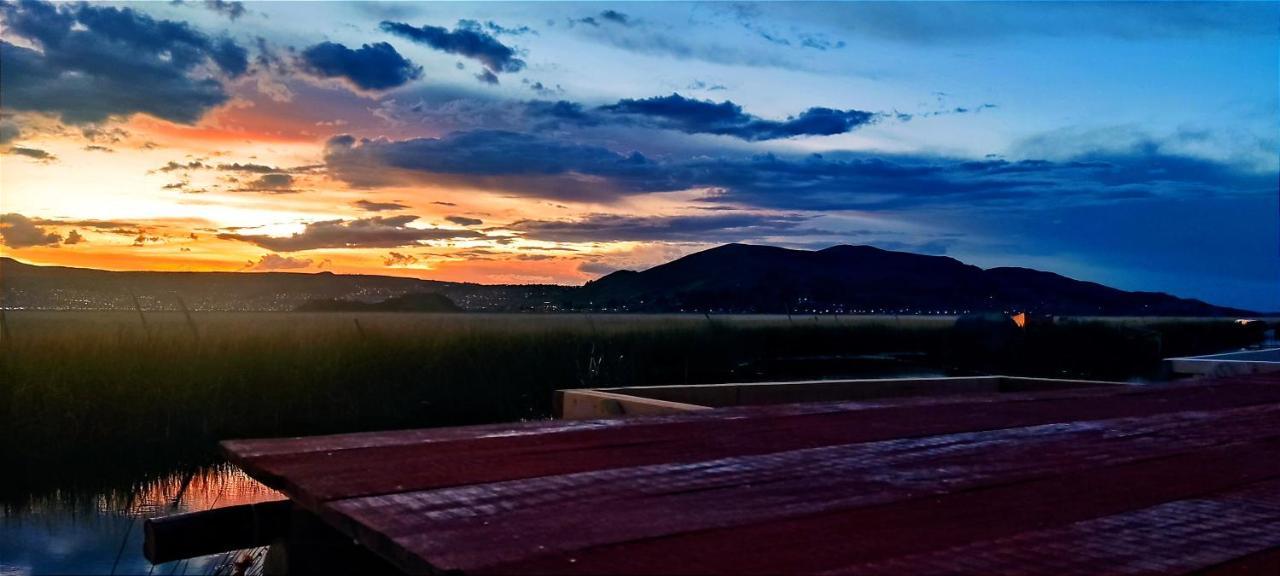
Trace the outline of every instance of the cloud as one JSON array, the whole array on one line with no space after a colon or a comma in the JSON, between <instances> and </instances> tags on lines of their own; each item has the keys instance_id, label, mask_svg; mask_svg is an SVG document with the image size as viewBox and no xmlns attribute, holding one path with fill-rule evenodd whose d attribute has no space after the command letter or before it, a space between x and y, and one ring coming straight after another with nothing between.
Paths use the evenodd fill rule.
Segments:
<instances>
[{"instance_id":1,"label":"cloud","mask_svg":"<svg viewBox=\"0 0 1280 576\"><path fill-rule=\"evenodd\" d=\"M331 138L325 147L325 161L332 176L356 186L380 186L430 175L436 184L454 183L500 189L527 196L576 199L607 198L617 195L599 176L628 173L637 170L653 173L643 165L648 161L641 155L624 156L600 147L581 145L519 133L499 131L454 132L442 138L423 138L400 141L357 139L347 134Z\"/></svg>"},{"instance_id":2,"label":"cloud","mask_svg":"<svg viewBox=\"0 0 1280 576\"><path fill-rule=\"evenodd\" d=\"M384 266L390 267L397 266L406 267L416 263L420 260L412 255L392 251L382 258Z\"/></svg>"},{"instance_id":3,"label":"cloud","mask_svg":"<svg viewBox=\"0 0 1280 576\"><path fill-rule=\"evenodd\" d=\"M13 146L8 149L9 154L27 157L45 163L52 162L58 160L55 156L44 150L26 147Z\"/></svg>"},{"instance_id":4,"label":"cloud","mask_svg":"<svg viewBox=\"0 0 1280 576\"><path fill-rule=\"evenodd\" d=\"M155 19L131 9L83 3L57 5L36 1L0 4L7 33L31 43L33 48L0 40L0 97L8 110L47 112L70 124L100 123L114 117L126 117L140 113L175 122L190 124L198 120L205 112L228 101L229 97L214 69L232 78L242 75L248 68L247 51L229 38L214 39L182 22Z\"/></svg>"},{"instance_id":5,"label":"cloud","mask_svg":"<svg viewBox=\"0 0 1280 576\"><path fill-rule=\"evenodd\" d=\"M564 89L558 84L553 87L549 87L545 85L540 81L533 81L527 78L523 78L521 83L533 91L544 96L549 95L563 93Z\"/></svg>"},{"instance_id":6,"label":"cloud","mask_svg":"<svg viewBox=\"0 0 1280 576\"><path fill-rule=\"evenodd\" d=\"M527 26L507 27L498 24L492 21L487 21L482 24L475 20L464 19L458 21L457 28L472 30L487 30L494 35L506 35L517 36L529 34L538 35L538 32Z\"/></svg>"},{"instance_id":7,"label":"cloud","mask_svg":"<svg viewBox=\"0 0 1280 576\"><path fill-rule=\"evenodd\" d=\"M525 62L518 58L515 50L503 44L491 35L474 28L460 28L450 31L443 27L429 26L415 27L404 23L384 21L379 25L383 31L403 37L428 46L437 50L473 59L483 64L488 71L494 74L505 72L517 72L525 68Z\"/></svg>"},{"instance_id":8,"label":"cloud","mask_svg":"<svg viewBox=\"0 0 1280 576\"><path fill-rule=\"evenodd\" d=\"M474 226L483 225L483 220L460 216L447 216L444 220L463 226Z\"/></svg>"},{"instance_id":9,"label":"cloud","mask_svg":"<svg viewBox=\"0 0 1280 576\"><path fill-rule=\"evenodd\" d=\"M790 235L815 232L800 227L810 218L802 216L755 214L747 213L706 216L635 216L598 214L572 221L544 220L528 220L512 223L511 228L522 232L526 238L557 242L682 241L695 242L730 242L754 239L783 234Z\"/></svg>"},{"instance_id":10,"label":"cloud","mask_svg":"<svg viewBox=\"0 0 1280 576\"><path fill-rule=\"evenodd\" d=\"M669 96L662 96L643 99L623 99L612 105L603 106L599 109L611 113L638 116L654 120L658 126L693 134L701 133L727 135L751 141L767 140L800 136L843 134L875 121L879 117L875 113L857 110L837 110L828 108L814 107L784 121L767 120L745 113L739 105L727 100L719 103L708 100L690 99L674 93Z\"/></svg>"},{"instance_id":11,"label":"cloud","mask_svg":"<svg viewBox=\"0 0 1280 576\"><path fill-rule=\"evenodd\" d=\"M330 42L324 42L306 48L302 53L300 60L305 71L322 78L342 78L362 90L384 90L401 86L422 76L422 69L403 57L388 43L363 44L361 48L353 50L341 44Z\"/></svg>"},{"instance_id":12,"label":"cloud","mask_svg":"<svg viewBox=\"0 0 1280 576\"><path fill-rule=\"evenodd\" d=\"M156 172L169 173L167 172L194 170L210 168L200 160L192 160L185 163L174 161L169 161L163 166L154 170Z\"/></svg>"},{"instance_id":13,"label":"cloud","mask_svg":"<svg viewBox=\"0 0 1280 576\"><path fill-rule=\"evenodd\" d=\"M72 230L67 236L63 243L67 245L73 245L81 243L85 241L84 237L76 230Z\"/></svg>"},{"instance_id":14,"label":"cloud","mask_svg":"<svg viewBox=\"0 0 1280 576\"><path fill-rule=\"evenodd\" d=\"M605 21L627 26L633 24L629 16L623 13L610 9L600 12L600 18Z\"/></svg>"},{"instance_id":15,"label":"cloud","mask_svg":"<svg viewBox=\"0 0 1280 576\"><path fill-rule=\"evenodd\" d=\"M15 213L0 214L0 239L3 243L11 248L21 248L37 246L57 246L62 240L62 236L56 233L48 231L32 220L23 215Z\"/></svg>"},{"instance_id":16,"label":"cloud","mask_svg":"<svg viewBox=\"0 0 1280 576\"><path fill-rule=\"evenodd\" d=\"M692 90L720 91L727 90L727 87L722 84L712 83L705 82L701 80L695 80L687 86L687 89Z\"/></svg>"},{"instance_id":17,"label":"cloud","mask_svg":"<svg viewBox=\"0 0 1280 576\"><path fill-rule=\"evenodd\" d=\"M21 128L16 124L7 120L0 120L0 145L6 145L18 139L22 135Z\"/></svg>"},{"instance_id":18,"label":"cloud","mask_svg":"<svg viewBox=\"0 0 1280 576\"><path fill-rule=\"evenodd\" d=\"M242 164L237 162L229 164L218 164L216 170L224 171L258 173L278 173L286 171L279 168L260 164L246 163Z\"/></svg>"},{"instance_id":19,"label":"cloud","mask_svg":"<svg viewBox=\"0 0 1280 576\"><path fill-rule=\"evenodd\" d=\"M895 210L928 205L966 208L995 205L1014 207L1103 203L1158 196L1173 197L1274 193L1276 173L1241 169L1229 164L1168 153L1149 147L1082 154L1064 160L973 160L924 155L833 152L820 155L727 155L718 157L696 154L648 157L637 152L619 153L604 147L523 133L484 130L452 133L441 138L357 140L350 136L335 137L326 144L325 159L331 176L355 186L369 187L421 183L462 186L516 195L571 201L611 202L627 195L701 189L708 191L707 201L786 210Z\"/></svg>"},{"instance_id":20,"label":"cloud","mask_svg":"<svg viewBox=\"0 0 1280 576\"><path fill-rule=\"evenodd\" d=\"M372 212L391 211L395 211L409 208L409 206L396 202L377 202L366 200L358 200L352 205L363 210Z\"/></svg>"},{"instance_id":21,"label":"cloud","mask_svg":"<svg viewBox=\"0 0 1280 576\"><path fill-rule=\"evenodd\" d=\"M243 15L246 11L243 3L239 1L217 0L204 0L203 5L209 9L224 15L234 21Z\"/></svg>"},{"instance_id":22,"label":"cloud","mask_svg":"<svg viewBox=\"0 0 1280 576\"><path fill-rule=\"evenodd\" d=\"M407 226L419 218L411 215L388 217L375 217L351 220L333 220L308 223L302 232L283 237L229 233L217 234L219 239L248 242L276 252L293 252L329 248L389 248L419 245L424 241L483 237L482 233L465 230L427 229Z\"/></svg>"},{"instance_id":23,"label":"cloud","mask_svg":"<svg viewBox=\"0 0 1280 576\"><path fill-rule=\"evenodd\" d=\"M292 175L281 173L267 173L250 182L245 186L236 190L243 192L266 192L276 194L284 194L298 192L293 186L295 180Z\"/></svg>"},{"instance_id":24,"label":"cloud","mask_svg":"<svg viewBox=\"0 0 1280 576\"><path fill-rule=\"evenodd\" d=\"M140 228L140 224L134 222L113 220L102 220L86 219L72 220L35 218L30 221L41 226L72 226L84 228L90 228L98 230L109 230L107 231L120 230L127 234L134 234L136 229ZM125 231L122 229L132 229Z\"/></svg>"},{"instance_id":25,"label":"cloud","mask_svg":"<svg viewBox=\"0 0 1280 576\"><path fill-rule=\"evenodd\" d=\"M494 73L486 69L475 75L475 76L480 82L491 85L495 85L499 84L499 79Z\"/></svg>"},{"instance_id":26,"label":"cloud","mask_svg":"<svg viewBox=\"0 0 1280 576\"><path fill-rule=\"evenodd\" d=\"M262 270L266 271L279 270L302 269L311 266L313 260L268 253L261 256L256 262L251 260L247 263L246 268L256 270Z\"/></svg>"}]
</instances>

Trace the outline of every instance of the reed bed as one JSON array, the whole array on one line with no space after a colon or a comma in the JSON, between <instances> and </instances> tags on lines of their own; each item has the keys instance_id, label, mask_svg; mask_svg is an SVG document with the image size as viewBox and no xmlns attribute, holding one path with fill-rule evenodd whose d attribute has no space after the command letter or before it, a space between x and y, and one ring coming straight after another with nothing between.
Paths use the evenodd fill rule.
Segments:
<instances>
[{"instance_id":1,"label":"reed bed","mask_svg":"<svg viewBox=\"0 0 1280 576\"><path fill-rule=\"evenodd\" d=\"M167 474L181 466L203 466L216 461L215 442L228 438L296 435L538 419L550 416L552 391L559 388L722 382L861 375L861 356L908 353L910 368L953 374L991 372L1098 378L1127 378L1155 373L1162 355L1217 351L1257 339L1227 322L1155 322L1126 326L1095 322L1031 326L1017 342L998 350L970 350L953 331L954 317L831 317L656 315L516 315L345 313L144 313L145 324L135 312L7 312L8 337L0 345L0 459L14 472L0 475L0 501L57 490L73 491ZM813 365L854 372L812 374Z\"/></svg>"}]
</instances>

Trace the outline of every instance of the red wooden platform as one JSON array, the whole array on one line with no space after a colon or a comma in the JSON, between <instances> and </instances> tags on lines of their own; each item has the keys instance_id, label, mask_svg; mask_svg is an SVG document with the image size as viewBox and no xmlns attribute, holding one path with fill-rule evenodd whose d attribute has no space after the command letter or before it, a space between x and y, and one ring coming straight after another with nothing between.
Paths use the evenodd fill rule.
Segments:
<instances>
[{"instance_id":1,"label":"red wooden platform","mask_svg":"<svg viewBox=\"0 0 1280 576\"><path fill-rule=\"evenodd\" d=\"M579 422L560 421L273 440L230 441L223 445L232 462L407 572L454 570L472 573L601 573L1077 574L1280 573L1280 374L1166 385L852 403L829 403L723 409L671 416Z\"/></svg>"}]
</instances>

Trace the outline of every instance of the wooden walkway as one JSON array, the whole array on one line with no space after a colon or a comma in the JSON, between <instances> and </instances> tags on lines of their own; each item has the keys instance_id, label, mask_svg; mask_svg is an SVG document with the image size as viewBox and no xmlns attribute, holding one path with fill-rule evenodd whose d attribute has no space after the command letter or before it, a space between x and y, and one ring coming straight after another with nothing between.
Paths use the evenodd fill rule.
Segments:
<instances>
[{"instance_id":1,"label":"wooden walkway","mask_svg":"<svg viewBox=\"0 0 1280 576\"><path fill-rule=\"evenodd\" d=\"M852 403L827 403L713 410L670 416L591 421L561 421L224 443L231 461L406 572L645 574L671 573L992 574L1280 574L1280 374L1153 386Z\"/></svg>"}]
</instances>

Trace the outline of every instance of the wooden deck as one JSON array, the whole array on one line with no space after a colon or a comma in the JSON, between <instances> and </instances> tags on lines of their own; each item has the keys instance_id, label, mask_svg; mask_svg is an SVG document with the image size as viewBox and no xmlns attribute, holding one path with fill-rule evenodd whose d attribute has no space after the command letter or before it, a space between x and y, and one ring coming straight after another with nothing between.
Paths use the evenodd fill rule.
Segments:
<instances>
[{"instance_id":1,"label":"wooden deck","mask_svg":"<svg viewBox=\"0 0 1280 576\"><path fill-rule=\"evenodd\" d=\"M1280 574L1280 373L1155 386L717 409L676 415L588 421L564 421L224 443L230 459L248 472L406 572L645 574L673 573L990 574Z\"/></svg>"}]
</instances>

